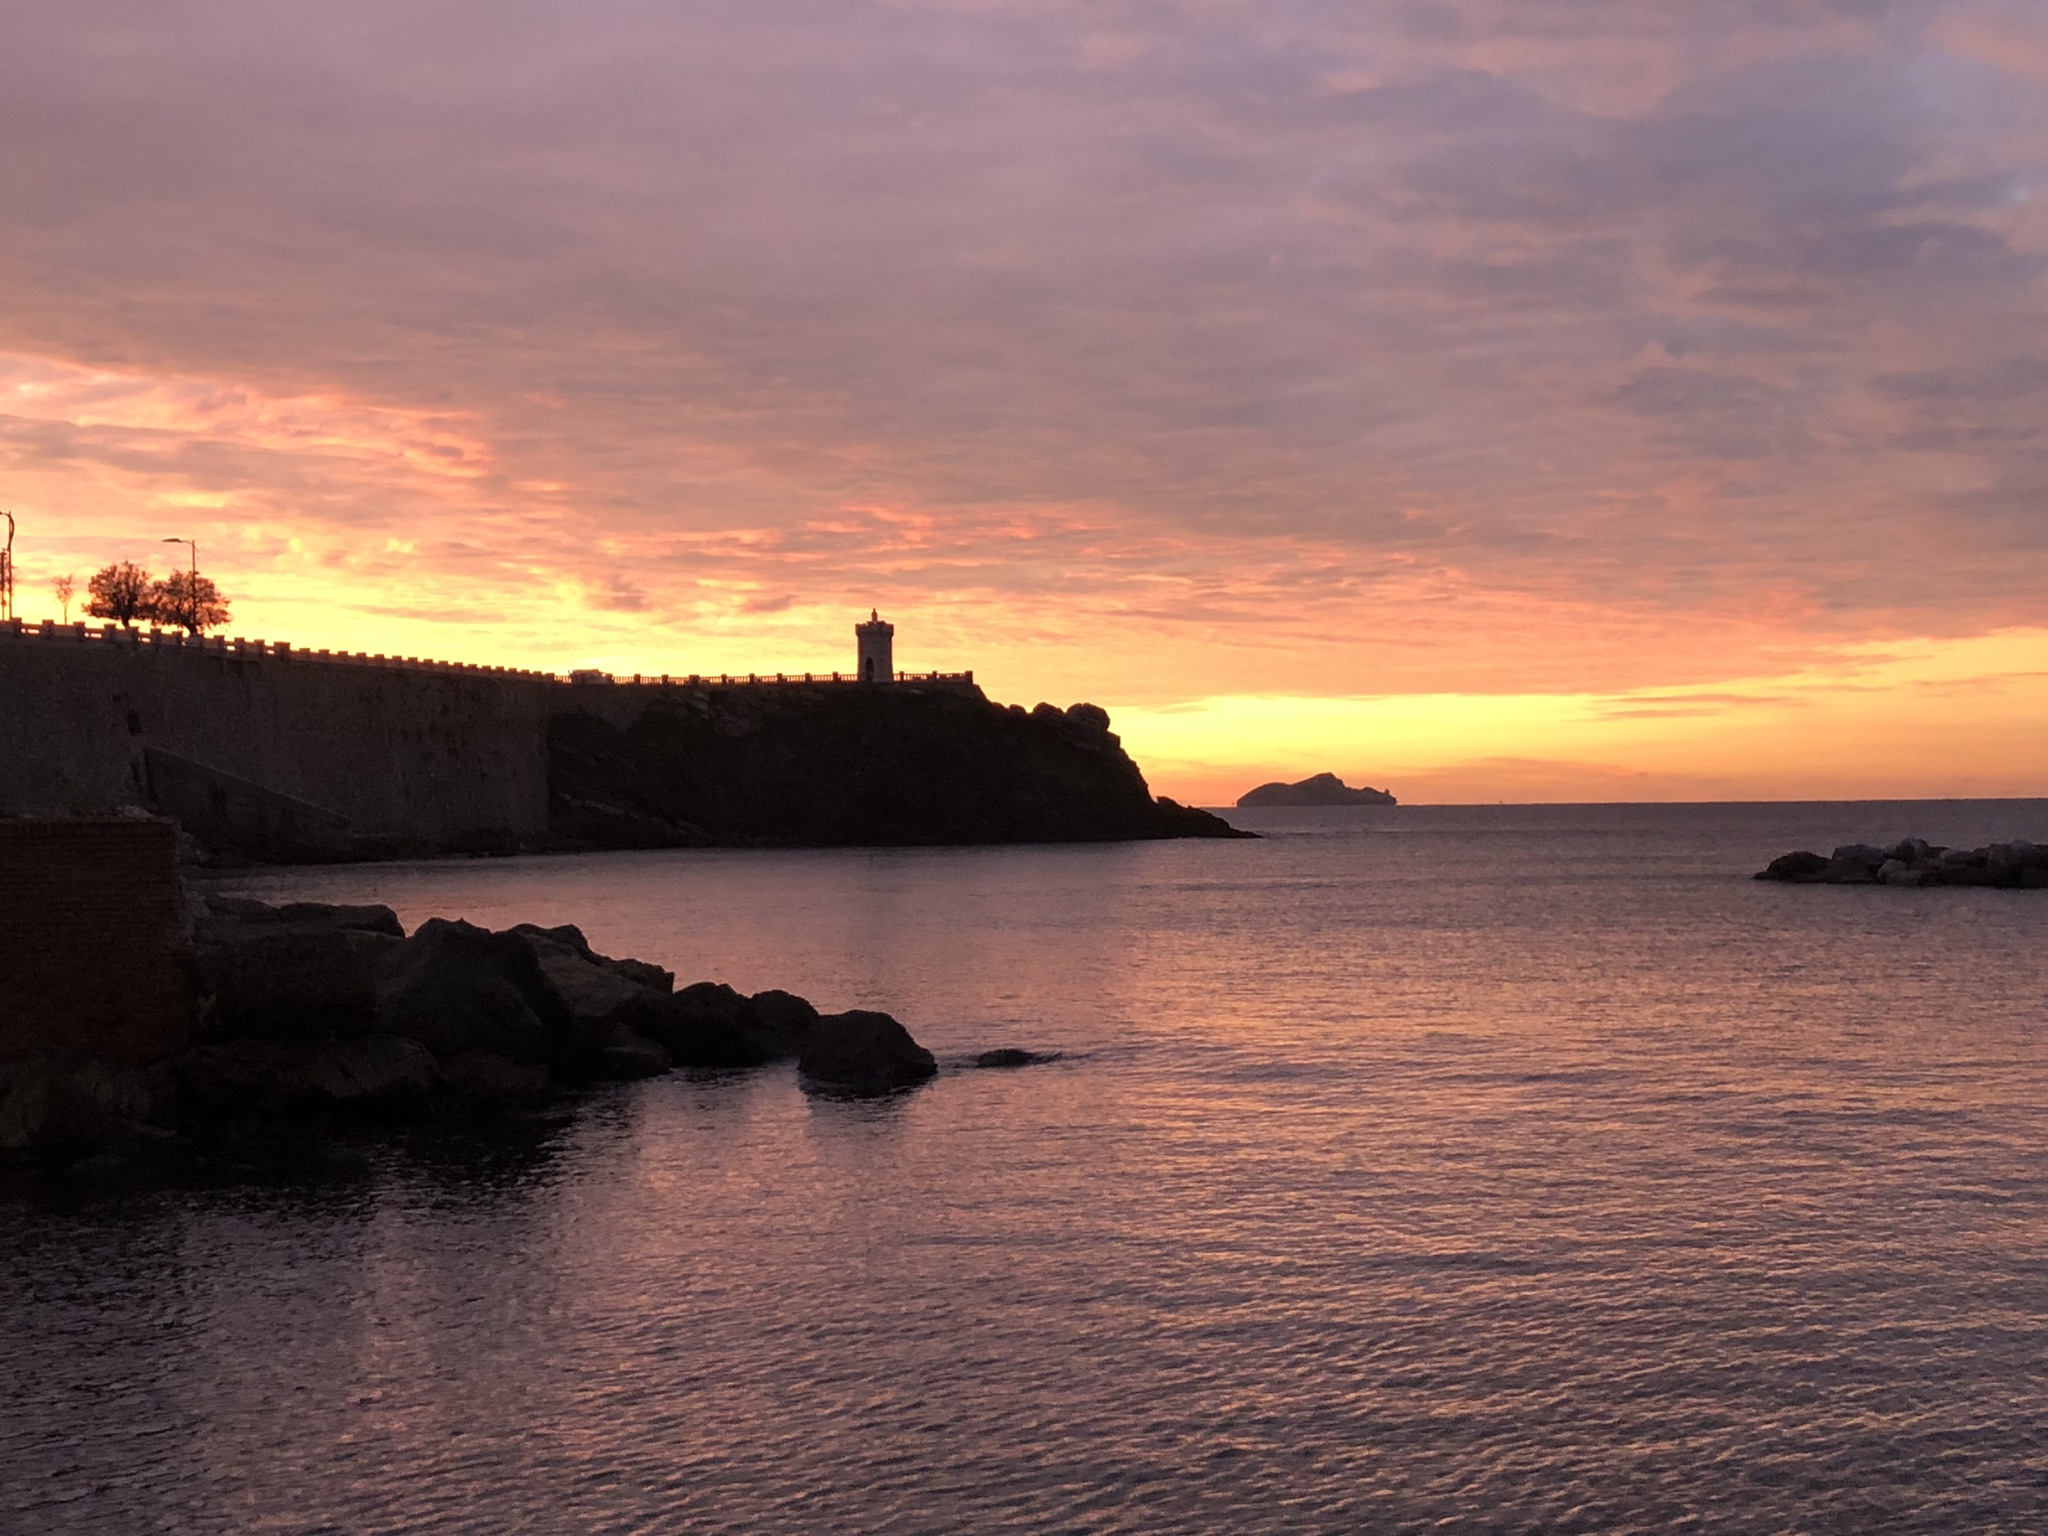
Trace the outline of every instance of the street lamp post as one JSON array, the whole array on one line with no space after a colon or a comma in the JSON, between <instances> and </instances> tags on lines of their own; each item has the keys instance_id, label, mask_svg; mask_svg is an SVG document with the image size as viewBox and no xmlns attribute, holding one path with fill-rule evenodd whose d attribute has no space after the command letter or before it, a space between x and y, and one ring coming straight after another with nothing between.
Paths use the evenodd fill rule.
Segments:
<instances>
[{"instance_id":1,"label":"street lamp post","mask_svg":"<svg viewBox=\"0 0 2048 1536\"><path fill-rule=\"evenodd\" d=\"M197 545L195 540L167 536L162 542L183 544L188 546L190 551L190 562L186 600L186 622L188 633L196 636L198 632L197 565Z\"/></svg>"}]
</instances>

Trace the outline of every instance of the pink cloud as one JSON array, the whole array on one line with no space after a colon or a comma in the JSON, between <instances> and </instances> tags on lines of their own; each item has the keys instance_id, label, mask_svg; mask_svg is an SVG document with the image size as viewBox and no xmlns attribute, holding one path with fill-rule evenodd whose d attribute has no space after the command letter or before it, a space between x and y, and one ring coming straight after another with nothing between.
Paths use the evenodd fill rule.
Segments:
<instances>
[{"instance_id":1,"label":"pink cloud","mask_svg":"<svg viewBox=\"0 0 2048 1536\"><path fill-rule=\"evenodd\" d=\"M647 642L836 647L836 606L899 603L963 648L980 622L1061 678L1099 664L1148 697L1277 678L1311 689L1688 686L1852 638L1989 629L2042 618L2048 447L2034 423L2047 350L2048 123L2030 72L2039 30L2029 7L1796 1L1709 8L1599 0L1153 8L1120 12L1045 3L642 7L600 1L573 14L372 1L349 7L75 5L17 17L0 89L0 463L67 562L151 539L165 515L196 529L258 610L318 614L313 568L353 573L326 602L454 625L525 613Z\"/></svg>"}]
</instances>

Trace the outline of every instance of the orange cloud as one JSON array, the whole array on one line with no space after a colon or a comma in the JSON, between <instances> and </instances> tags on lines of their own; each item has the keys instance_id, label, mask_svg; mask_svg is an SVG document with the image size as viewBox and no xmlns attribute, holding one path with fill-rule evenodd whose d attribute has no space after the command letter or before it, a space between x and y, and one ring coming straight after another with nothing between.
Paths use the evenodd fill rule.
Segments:
<instances>
[{"instance_id":1,"label":"orange cloud","mask_svg":"<svg viewBox=\"0 0 2048 1536\"><path fill-rule=\"evenodd\" d=\"M896 618L906 666L973 667L1002 698L1094 699L1133 719L1166 784L1225 786L1249 731L1291 757L1324 743L1316 699L1360 730L1412 717L1430 736L1396 764L1415 783L1560 795L1570 786L1848 784L1864 767L1778 759L1765 722L1847 709L1853 683L1912 713L1940 687L2018 702L2031 684L1870 672L1859 645L1963 642L2047 625L2045 179L2033 12L2017 5L1675 7L1638 0L1438 0L1345 10L1302 0L1120 12L1113 31L1036 0L855 0L805 13L616 5L521 13L479 37L383 0L362 0L322 27L249 35L229 13L130 17L133 44L112 71L91 21L55 6L19 18L0 66L0 443L30 612L50 578L195 537L245 630L330 646L619 671L826 670L845 664L851 617L877 605ZM1152 723L1218 699L1296 701L1198 739ZM1955 778L2019 771L2017 735L1991 754L1951 746ZM1854 737L1910 777L1923 743ZM1817 667L1835 691L1787 685Z\"/></svg>"}]
</instances>

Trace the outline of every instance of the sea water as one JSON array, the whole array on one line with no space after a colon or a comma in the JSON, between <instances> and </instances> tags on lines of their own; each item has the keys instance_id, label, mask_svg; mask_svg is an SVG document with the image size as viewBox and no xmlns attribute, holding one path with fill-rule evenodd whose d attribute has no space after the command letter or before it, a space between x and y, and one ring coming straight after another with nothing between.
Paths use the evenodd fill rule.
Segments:
<instances>
[{"instance_id":1,"label":"sea water","mask_svg":"<svg viewBox=\"0 0 2048 1536\"><path fill-rule=\"evenodd\" d=\"M398 1138L355 1175L0 1205L0 1527L18 1532L2041 1531L2048 1518L2048 892L1779 886L1747 878L1779 851L1917 834L1954 845L2048 834L2048 803L1415 809L1236 813L1263 841L896 851L685 851L256 873L227 882L260 897L389 901L403 917L580 923L595 946L707 978L895 1012L947 1067L914 1093L867 1103L807 1097L788 1068L621 1085L482 1139ZM996 1045L1060 1052L1057 1062L1005 1073L965 1064Z\"/></svg>"}]
</instances>

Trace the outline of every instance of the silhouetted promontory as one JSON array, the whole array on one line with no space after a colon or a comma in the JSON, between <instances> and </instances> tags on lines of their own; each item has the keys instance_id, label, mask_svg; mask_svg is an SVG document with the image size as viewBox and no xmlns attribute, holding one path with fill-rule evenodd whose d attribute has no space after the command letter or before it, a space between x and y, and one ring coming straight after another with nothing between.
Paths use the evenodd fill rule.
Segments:
<instances>
[{"instance_id":1,"label":"silhouetted promontory","mask_svg":"<svg viewBox=\"0 0 2048 1536\"><path fill-rule=\"evenodd\" d=\"M1097 705L1001 707L972 688L783 686L773 688L707 687L658 698L623 728L591 713L561 713L549 724L550 822L558 845L616 848L706 845L925 845L1249 836L1206 812L1153 795Z\"/></svg>"},{"instance_id":2,"label":"silhouetted promontory","mask_svg":"<svg viewBox=\"0 0 2048 1536\"><path fill-rule=\"evenodd\" d=\"M1367 787L1350 788L1335 773L1323 772L1294 783L1272 782L1257 787L1242 795L1235 803L1240 808L1275 807L1323 807L1369 805L1391 806L1399 803L1391 792Z\"/></svg>"}]
</instances>

